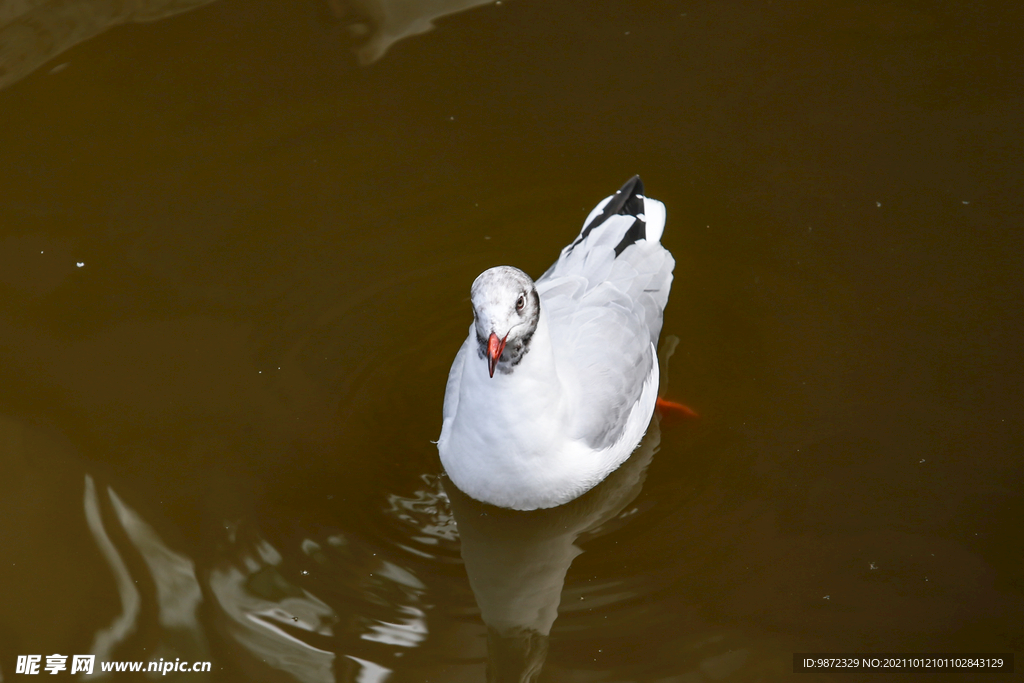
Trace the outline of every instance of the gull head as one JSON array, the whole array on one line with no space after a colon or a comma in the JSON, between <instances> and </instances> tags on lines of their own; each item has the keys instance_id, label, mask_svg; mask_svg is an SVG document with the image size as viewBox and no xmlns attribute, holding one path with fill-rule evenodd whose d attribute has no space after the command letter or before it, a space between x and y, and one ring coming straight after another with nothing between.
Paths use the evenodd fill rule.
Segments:
<instances>
[{"instance_id":1,"label":"gull head","mask_svg":"<svg viewBox=\"0 0 1024 683\"><path fill-rule=\"evenodd\" d=\"M475 318L474 327L479 346L479 357L487 360L489 375L493 378L496 367L501 373L510 374L529 350L530 341L538 324L540 313L540 300L532 279L521 270L508 266L499 266L483 272L474 282L471 289L471 300Z\"/></svg>"}]
</instances>

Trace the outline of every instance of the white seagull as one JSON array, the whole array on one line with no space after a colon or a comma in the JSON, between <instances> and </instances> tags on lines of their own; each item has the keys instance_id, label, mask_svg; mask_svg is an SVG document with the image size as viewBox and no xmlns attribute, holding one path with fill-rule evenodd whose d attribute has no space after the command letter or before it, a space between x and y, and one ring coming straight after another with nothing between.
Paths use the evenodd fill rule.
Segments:
<instances>
[{"instance_id":1,"label":"white seagull","mask_svg":"<svg viewBox=\"0 0 1024 683\"><path fill-rule=\"evenodd\" d=\"M660 377L656 346L671 285L674 258L660 243L666 216L664 204L644 196L640 177L634 177L590 212L579 235L536 282L520 269L504 265L484 271L471 286L471 299L475 320L450 370L443 407L443 423L438 447L442 464L453 483L472 498L501 507L526 510L559 506L587 492L629 457L645 433L656 405Z\"/></svg>"}]
</instances>

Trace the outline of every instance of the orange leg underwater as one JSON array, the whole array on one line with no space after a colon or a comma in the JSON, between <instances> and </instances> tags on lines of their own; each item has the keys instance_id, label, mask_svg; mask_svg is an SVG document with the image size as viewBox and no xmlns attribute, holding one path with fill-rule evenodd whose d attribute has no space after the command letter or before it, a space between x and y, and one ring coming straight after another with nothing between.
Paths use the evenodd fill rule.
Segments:
<instances>
[{"instance_id":1,"label":"orange leg underwater","mask_svg":"<svg viewBox=\"0 0 1024 683\"><path fill-rule=\"evenodd\" d=\"M666 400L660 397L657 397L655 409L664 417L694 419L700 416L689 407L680 403Z\"/></svg>"}]
</instances>

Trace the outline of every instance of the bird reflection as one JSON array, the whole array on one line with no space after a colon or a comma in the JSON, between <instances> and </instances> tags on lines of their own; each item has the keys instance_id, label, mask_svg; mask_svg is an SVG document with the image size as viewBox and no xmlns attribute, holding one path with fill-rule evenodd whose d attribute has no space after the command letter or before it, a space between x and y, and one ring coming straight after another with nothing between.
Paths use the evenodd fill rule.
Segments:
<instances>
[{"instance_id":1,"label":"bird reflection","mask_svg":"<svg viewBox=\"0 0 1024 683\"><path fill-rule=\"evenodd\" d=\"M524 512L495 507L476 501L460 491L447 479L443 480L461 540L461 553L472 590L488 630L488 681L505 683L535 681L539 675L547 655L550 631L556 619L566 574L572 562L582 551L575 543L584 532L598 533L601 527L618 516L640 492L647 467L660 444L659 418L655 416L640 446L626 462L603 482L582 497L555 508Z\"/></svg>"}]
</instances>

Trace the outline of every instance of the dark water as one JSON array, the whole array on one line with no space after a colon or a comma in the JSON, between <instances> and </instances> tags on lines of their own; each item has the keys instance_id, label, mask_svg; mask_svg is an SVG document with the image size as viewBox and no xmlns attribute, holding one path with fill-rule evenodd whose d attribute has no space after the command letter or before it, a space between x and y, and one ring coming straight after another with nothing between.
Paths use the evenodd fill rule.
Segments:
<instances>
[{"instance_id":1,"label":"dark water","mask_svg":"<svg viewBox=\"0 0 1024 683\"><path fill-rule=\"evenodd\" d=\"M169 673L167 680L284 681L484 681L489 655L492 674L552 681L755 681L788 677L794 651L1022 651L1022 202L1024 194L1024 12L1010 2L503 2L437 20L434 32L398 39L469 3L361 6L324 2L39 3L6 1L0 13L0 676L14 681L18 655L97 654L97 661L210 660L212 673ZM565 509L513 517L445 493L435 446L447 369L469 325L468 286L483 268L507 262L538 276L575 235L590 208L635 172L669 209L665 243L678 262L662 338L677 337L664 394L698 410L701 420L661 424L618 478ZM832 679L877 681L886 675L848 674Z\"/></svg>"}]
</instances>

